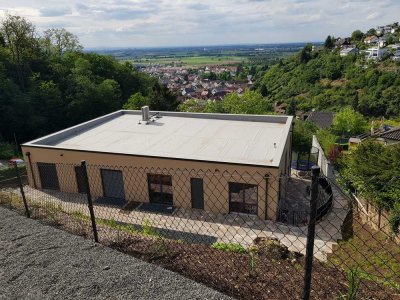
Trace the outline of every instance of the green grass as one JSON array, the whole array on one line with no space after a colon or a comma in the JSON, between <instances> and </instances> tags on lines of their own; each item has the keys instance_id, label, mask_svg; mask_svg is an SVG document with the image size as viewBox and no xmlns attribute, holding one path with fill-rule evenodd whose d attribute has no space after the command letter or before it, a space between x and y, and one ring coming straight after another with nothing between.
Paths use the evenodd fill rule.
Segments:
<instances>
[{"instance_id":1,"label":"green grass","mask_svg":"<svg viewBox=\"0 0 400 300\"><path fill-rule=\"evenodd\" d=\"M243 253L247 253L247 250L242 245L234 243L228 243L218 242L214 242L211 247L215 249L228 252Z\"/></svg>"},{"instance_id":2,"label":"green grass","mask_svg":"<svg viewBox=\"0 0 400 300\"><path fill-rule=\"evenodd\" d=\"M353 233L344 240L339 242L338 246L328 258L328 264L347 270L357 268L361 278L373 281L386 286L389 286L400 291L400 247L395 242L390 240L385 234L368 228L366 225L362 225L360 221L356 219L352 225Z\"/></svg>"},{"instance_id":3,"label":"green grass","mask_svg":"<svg viewBox=\"0 0 400 300\"><path fill-rule=\"evenodd\" d=\"M149 220L145 220L142 225L142 230L136 229L130 224L119 222L113 219L108 219L96 218L96 224L101 225L120 231L135 235L139 235L153 237L163 237L162 234L156 231ZM90 222L90 217L86 215L79 211L76 211L71 214L76 218Z\"/></svg>"}]
</instances>

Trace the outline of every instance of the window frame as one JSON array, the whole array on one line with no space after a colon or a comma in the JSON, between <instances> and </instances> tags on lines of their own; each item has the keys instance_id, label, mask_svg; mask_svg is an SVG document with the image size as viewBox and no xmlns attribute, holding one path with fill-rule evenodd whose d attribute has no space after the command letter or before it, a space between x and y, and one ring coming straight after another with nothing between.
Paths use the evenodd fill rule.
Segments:
<instances>
[{"instance_id":1,"label":"window frame","mask_svg":"<svg viewBox=\"0 0 400 300\"><path fill-rule=\"evenodd\" d=\"M258 207L259 202L258 195L258 185L257 184L253 184L238 182L228 182L229 203L229 213L236 213L250 215L258 216L258 212L259 208ZM232 190L232 185L240 185L243 192L243 197L241 202L233 202L232 199L232 193L231 188ZM251 204L246 202L246 194L244 191L250 188L255 188L256 199L256 203L255 204ZM232 203L239 203L243 206L243 210L241 211L233 211L232 208ZM246 204L247 205L255 206L255 212L253 213L244 210Z\"/></svg>"}]
</instances>

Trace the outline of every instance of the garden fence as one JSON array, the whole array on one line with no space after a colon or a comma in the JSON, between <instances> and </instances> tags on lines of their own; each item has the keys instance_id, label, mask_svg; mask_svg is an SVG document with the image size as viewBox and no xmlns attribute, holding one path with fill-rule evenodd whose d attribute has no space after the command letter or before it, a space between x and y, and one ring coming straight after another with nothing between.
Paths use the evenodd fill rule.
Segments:
<instances>
[{"instance_id":1,"label":"garden fence","mask_svg":"<svg viewBox=\"0 0 400 300\"><path fill-rule=\"evenodd\" d=\"M400 247L390 230L377 230L369 226L368 219L359 217L357 201L343 192L335 181L320 174L317 166L309 173L303 172L301 177L295 174L275 176L269 173L189 169L162 169L153 167L143 168L109 165L95 165L82 162L74 165L38 163L25 170L16 166L7 178L0 177L0 203L36 219L58 227L179 273L239 299L397 299L400 292Z\"/></svg>"}]
</instances>

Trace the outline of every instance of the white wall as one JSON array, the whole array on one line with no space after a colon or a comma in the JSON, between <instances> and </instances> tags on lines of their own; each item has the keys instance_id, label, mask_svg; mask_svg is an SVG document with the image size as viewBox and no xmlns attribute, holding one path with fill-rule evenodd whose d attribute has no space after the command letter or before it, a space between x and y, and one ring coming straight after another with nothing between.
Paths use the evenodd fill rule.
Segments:
<instances>
[{"instance_id":1,"label":"white wall","mask_svg":"<svg viewBox=\"0 0 400 300\"><path fill-rule=\"evenodd\" d=\"M334 175L334 170L333 166L326 156L316 136L314 135L313 134L312 146L317 148L319 150L318 155L318 165L320 166L322 174L329 178L333 179Z\"/></svg>"}]
</instances>

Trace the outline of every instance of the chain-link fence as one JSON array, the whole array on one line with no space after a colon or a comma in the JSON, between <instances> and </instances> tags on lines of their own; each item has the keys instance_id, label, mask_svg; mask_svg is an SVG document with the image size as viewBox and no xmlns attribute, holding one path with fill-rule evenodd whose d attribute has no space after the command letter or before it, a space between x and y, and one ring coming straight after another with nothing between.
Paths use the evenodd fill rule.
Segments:
<instances>
[{"instance_id":1,"label":"chain-link fence","mask_svg":"<svg viewBox=\"0 0 400 300\"><path fill-rule=\"evenodd\" d=\"M312 172L279 177L254 171L221 172L217 170L144 168L120 166L93 165L84 163L74 165L41 163L34 164L28 172L15 168L10 179L0 178L0 203L11 208L75 234L81 235L139 258L159 265L205 284L239 299L307 299L310 293L312 299L396 299L400 293L400 257L399 236L388 228L387 215L380 212L379 225L375 225L376 211L368 201L359 197L350 197L341 190L335 180L321 176L315 167Z\"/></svg>"}]
</instances>

